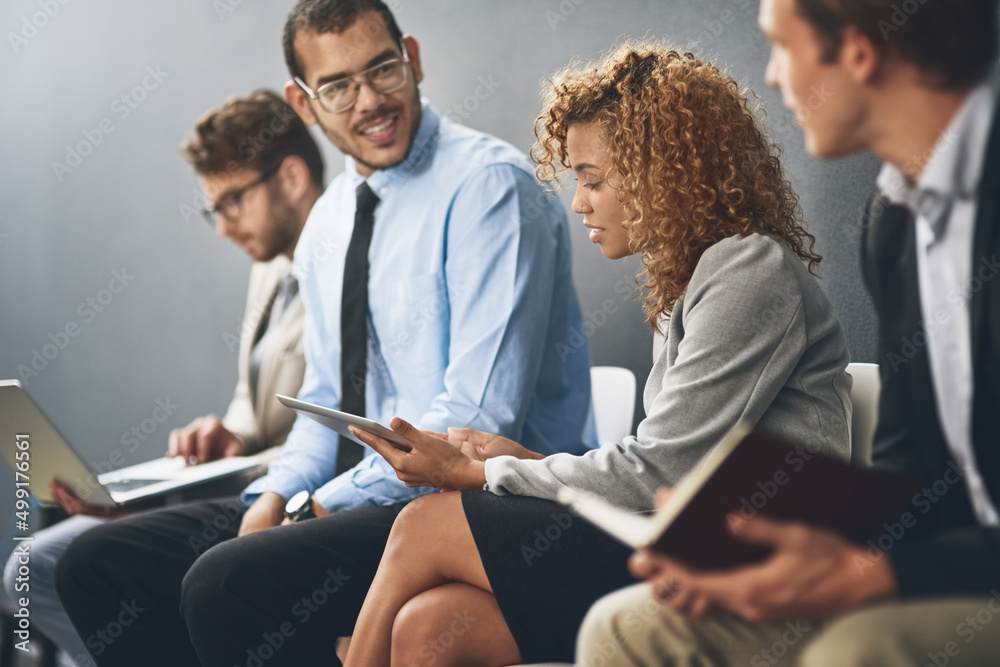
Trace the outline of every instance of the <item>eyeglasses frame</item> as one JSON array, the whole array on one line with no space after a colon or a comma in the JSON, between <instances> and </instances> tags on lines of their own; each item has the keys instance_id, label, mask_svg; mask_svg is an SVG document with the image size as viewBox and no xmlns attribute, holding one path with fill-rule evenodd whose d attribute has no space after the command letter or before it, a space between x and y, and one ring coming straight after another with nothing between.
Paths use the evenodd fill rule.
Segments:
<instances>
[{"instance_id":1,"label":"eyeglasses frame","mask_svg":"<svg viewBox=\"0 0 1000 667\"><path fill-rule=\"evenodd\" d=\"M323 109L330 113L341 114L350 111L356 104L361 85L366 85L373 89L377 94L388 94L398 91L406 85L409 80L406 66L411 63L405 43L401 41L402 58L394 58L380 62L360 72L342 78L327 82L314 91L298 76L292 77L296 84L306 93L309 98L318 102ZM388 63L393 63L401 60L404 66L404 77L399 86L387 91L378 91L373 88L370 82L364 75ZM344 81L348 80L355 84L354 98L349 106L339 110L329 109L323 102L321 96L324 90L333 85ZM356 77L363 77L363 81L358 81Z\"/></svg>"},{"instance_id":2,"label":"eyeglasses frame","mask_svg":"<svg viewBox=\"0 0 1000 667\"><path fill-rule=\"evenodd\" d=\"M279 172L283 161L273 167L261 173L261 176L240 188L221 197L219 201L210 206L199 209L206 221L214 228L220 216L231 222L234 218L223 211L230 201L235 203L237 210L237 215L242 212L242 197L252 189L266 182L272 178Z\"/></svg>"}]
</instances>

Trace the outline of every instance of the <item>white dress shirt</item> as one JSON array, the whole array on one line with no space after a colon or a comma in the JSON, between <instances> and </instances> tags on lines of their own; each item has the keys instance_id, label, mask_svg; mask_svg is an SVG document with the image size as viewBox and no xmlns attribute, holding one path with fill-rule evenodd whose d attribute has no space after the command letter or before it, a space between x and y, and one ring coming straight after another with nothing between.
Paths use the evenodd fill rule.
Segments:
<instances>
[{"instance_id":1,"label":"white dress shirt","mask_svg":"<svg viewBox=\"0 0 1000 667\"><path fill-rule=\"evenodd\" d=\"M913 333L910 343L919 348L926 344L939 417L950 452L964 471L974 510L981 525L1000 526L1000 517L987 492L977 465L972 439L972 412L974 385L971 344L970 307L972 295L982 288L982 280L975 275L981 261L973 259L973 241L979 183L981 179L987 142L995 108L998 81L991 79L977 87L970 95L939 140L918 182L913 184L898 168L887 163L882 167L877 183L879 191L893 203L905 206L915 214L917 262L923 330Z\"/></svg>"}]
</instances>

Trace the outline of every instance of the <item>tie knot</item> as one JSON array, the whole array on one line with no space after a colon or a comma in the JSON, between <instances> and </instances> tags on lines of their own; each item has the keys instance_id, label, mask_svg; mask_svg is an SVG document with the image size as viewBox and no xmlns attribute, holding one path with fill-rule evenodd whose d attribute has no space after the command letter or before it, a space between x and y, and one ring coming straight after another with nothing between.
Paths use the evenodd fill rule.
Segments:
<instances>
[{"instance_id":1,"label":"tie knot","mask_svg":"<svg viewBox=\"0 0 1000 667\"><path fill-rule=\"evenodd\" d=\"M927 220L936 239L940 239L944 232L948 222L951 208L951 199L946 195L934 190L925 188L917 190L913 207L915 212Z\"/></svg>"},{"instance_id":2,"label":"tie knot","mask_svg":"<svg viewBox=\"0 0 1000 667\"><path fill-rule=\"evenodd\" d=\"M298 292L299 285L297 279L292 273L288 273L282 281L282 292L290 298L295 296Z\"/></svg>"},{"instance_id":3,"label":"tie knot","mask_svg":"<svg viewBox=\"0 0 1000 667\"><path fill-rule=\"evenodd\" d=\"M362 182L356 189L357 201L357 209L359 213L363 212L367 214L373 211L379 200L378 196L373 192L366 182Z\"/></svg>"}]
</instances>

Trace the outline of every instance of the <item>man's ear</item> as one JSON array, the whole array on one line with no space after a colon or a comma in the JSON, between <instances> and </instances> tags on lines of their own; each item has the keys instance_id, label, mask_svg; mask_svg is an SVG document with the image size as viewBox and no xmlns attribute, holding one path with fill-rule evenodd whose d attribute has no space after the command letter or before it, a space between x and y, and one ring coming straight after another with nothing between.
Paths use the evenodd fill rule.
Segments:
<instances>
[{"instance_id":1,"label":"man's ear","mask_svg":"<svg viewBox=\"0 0 1000 667\"><path fill-rule=\"evenodd\" d=\"M277 175L286 198L290 202L298 201L308 189L311 183L311 174L308 166L302 158L296 155L287 155L281 164Z\"/></svg>"},{"instance_id":2,"label":"man's ear","mask_svg":"<svg viewBox=\"0 0 1000 667\"><path fill-rule=\"evenodd\" d=\"M420 56L420 51L419 44L413 36L409 35L404 35L403 40L409 60L413 70L415 79L418 84L422 82L423 78L423 74Z\"/></svg>"},{"instance_id":3,"label":"man's ear","mask_svg":"<svg viewBox=\"0 0 1000 667\"><path fill-rule=\"evenodd\" d=\"M844 31L842 43L838 57L840 64L857 85L864 85L871 84L878 75L885 61L885 54L877 48L867 36L863 34L854 26L847 26Z\"/></svg>"},{"instance_id":4,"label":"man's ear","mask_svg":"<svg viewBox=\"0 0 1000 667\"><path fill-rule=\"evenodd\" d=\"M305 124L312 126L317 124L317 120L310 107L310 98L295 81L288 81L284 87L285 98Z\"/></svg>"}]
</instances>

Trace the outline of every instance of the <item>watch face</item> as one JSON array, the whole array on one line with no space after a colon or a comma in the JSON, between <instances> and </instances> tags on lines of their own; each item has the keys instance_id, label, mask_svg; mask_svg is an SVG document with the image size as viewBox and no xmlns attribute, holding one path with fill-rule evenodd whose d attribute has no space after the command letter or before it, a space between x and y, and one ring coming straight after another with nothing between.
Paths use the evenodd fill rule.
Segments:
<instances>
[{"instance_id":1,"label":"watch face","mask_svg":"<svg viewBox=\"0 0 1000 667\"><path fill-rule=\"evenodd\" d=\"M294 517L299 512L309 504L311 496L308 490L304 490L297 493L286 503L285 510L285 514L290 517Z\"/></svg>"}]
</instances>

